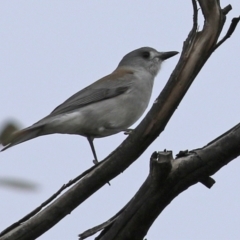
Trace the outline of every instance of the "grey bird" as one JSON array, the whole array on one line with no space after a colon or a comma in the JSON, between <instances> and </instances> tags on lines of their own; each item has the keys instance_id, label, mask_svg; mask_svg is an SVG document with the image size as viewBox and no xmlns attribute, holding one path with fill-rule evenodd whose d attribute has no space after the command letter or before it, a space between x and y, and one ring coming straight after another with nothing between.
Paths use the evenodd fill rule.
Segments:
<instances>
[{"instance_id":1,"label":"grey bird","mask_svg":"<svg viewBox=\"0 0 240 240\"><path fill-rule=\"evenodd\" d=\"M142 47L131 52L124 56L115 70L110 74L100 79L76 93L56 108L47 116L35 123L31 126L19 131L13 133L7 142L1 144L5 146L1 151L18 144L40 136L57 133L66 134L74 134L83 136L87 138L90 144L93 155L95 159L95 164L97 161L97 157L93 142L94 138L99 138L109 136L126 130L139 119L147 107L151 96L154 80L159 71L163 61L179 53L175 51L165 52L161 52L149 47Z\"/></svg>"}]
</instances>

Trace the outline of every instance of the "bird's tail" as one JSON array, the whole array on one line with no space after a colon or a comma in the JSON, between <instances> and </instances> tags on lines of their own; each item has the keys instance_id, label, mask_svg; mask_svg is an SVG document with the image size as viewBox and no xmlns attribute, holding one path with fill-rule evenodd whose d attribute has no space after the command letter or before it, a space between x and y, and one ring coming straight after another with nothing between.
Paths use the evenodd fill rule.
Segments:
<instances>
[{"instance_id":1,"label":"bird's tail","mask_svg":"<svg viewBox=\"0 0 240 240\"><path fill-rule=\"evenodd\" d=\"M5 139L0 142L4 147L4 148L0 150L3 151L11 147L21 143L37 137L40 136L41 128L43 127L35 127L31 126L33 127L26 128L22 130L12 133L11 136L9 136Z\"/></svg>"}]
</instances>

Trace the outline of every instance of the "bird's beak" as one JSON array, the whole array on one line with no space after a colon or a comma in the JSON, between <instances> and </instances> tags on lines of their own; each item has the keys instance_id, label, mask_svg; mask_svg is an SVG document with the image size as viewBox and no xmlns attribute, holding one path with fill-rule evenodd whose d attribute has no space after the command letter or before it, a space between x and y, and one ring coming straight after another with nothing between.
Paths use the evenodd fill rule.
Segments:
<instances>
[{"instance_id":1,"label":"bird's beak","mask_svg":"<svg viewBox=\"0 0 240 240\"><path fill-rule=\"evenodd\" d=\"M161 60L165 60L174 56L180 52L175 51L171 51L169 52L161 52L159 56L159 57Z\"/></svg>"}]
</instances>

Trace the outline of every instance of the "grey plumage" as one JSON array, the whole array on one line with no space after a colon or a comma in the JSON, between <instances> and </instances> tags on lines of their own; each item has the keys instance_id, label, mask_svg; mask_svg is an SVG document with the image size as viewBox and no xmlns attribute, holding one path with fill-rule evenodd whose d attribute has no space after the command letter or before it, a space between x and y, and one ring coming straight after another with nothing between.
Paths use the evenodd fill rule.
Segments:
<instances>
[{"instance_id":1,"label":"grey plumage","mask_svg":"<svg viewBox=\"0 0 240 240\"><path fill-rule=\"evenodd\" d=\"M169 52L161 53L152 48L145 47L133 51L124 56L120 62L116 70L73 95L55 109L47 116L29 127L14 133L8 142L4 144L5 146L2 151L8 148L28 140L44 135L56 133L71 134L81 135L87 137L96 160L97 158L93 144L93 139L96 138L108 136L119 132L125 130L138 120L147 107L151 96L154 79L160 68L162 61L177 54L177 52Z\"/></svg>"}]
</instances>

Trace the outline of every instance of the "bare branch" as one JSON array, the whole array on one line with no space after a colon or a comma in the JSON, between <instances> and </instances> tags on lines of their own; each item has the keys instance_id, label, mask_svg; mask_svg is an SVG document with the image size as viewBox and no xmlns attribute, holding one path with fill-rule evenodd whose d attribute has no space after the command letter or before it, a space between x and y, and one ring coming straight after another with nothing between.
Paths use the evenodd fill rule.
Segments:
<instances>
[{"instance_id":1,"label":"bare branch","mask_svg":"<svg viewBox=\"0 0 240 240\"><path fill-rule=\"evenodd\" d=\"M96 239L97 240L107 240L111 239L118 240L124 239L128 240L132 239L137 240L143 239L150 227L158 216L171 201L186 189L195 184L202 181L202 179L209 179L211 186L212 180L208 177L216 172L235 158L240 155L240 150L239 146L240 138L240 123L201 149L196 149L189 152L187 151L183 154L181 153L175 160L167 159L163 162L153 157L156 153L153 154L150 161L150 171L149 175L137 193L123 209L122 208L117 217L112 218L108 221L100 228L95 227L79 235L80 239L84 239L101 230L104 229ZM160 156L164 154L164 153L159 153Z\"/></svg>"},{"instance_id":2,"label":"bare branch","mask_svg":"<svg viewBox=\"0 0 240 240\"><path fill-rule=\"evenodd\" d=\"M229 28L226 34L216 45L214 49L215 50L223 43L229 38L230 38L232 34L235 30L240 19L240 15L239 17L233 18L230 26L229 27Z\"/></svg>"},{"instance_id":3,"label":"bare branch","mask_svg":"<svg viewBox=\"0 0 240 240\"><path fill-rule=\"evenodd\" d=\"M39 212L50 203L55 199L66 189L74 184L82 178L87 174L93 169L96 167L95 165L89 169L85 171L81 174L72 180L71 180L66 184L65 184L56 192L39 206L35 209L22 218L18 221L14 223L5 229L0 233L0 237L18 226L22 223L28 220Z\"/></svg>"}]
</instances>

